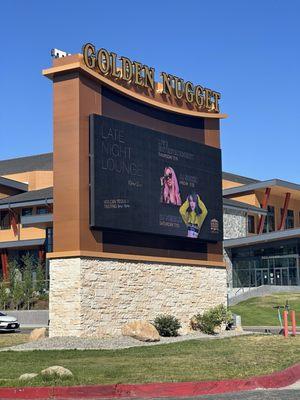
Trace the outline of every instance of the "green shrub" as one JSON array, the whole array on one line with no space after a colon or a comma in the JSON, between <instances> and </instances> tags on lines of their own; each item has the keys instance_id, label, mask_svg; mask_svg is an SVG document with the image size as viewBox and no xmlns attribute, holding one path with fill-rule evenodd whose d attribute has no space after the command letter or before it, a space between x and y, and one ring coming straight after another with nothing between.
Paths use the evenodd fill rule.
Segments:
<instances>
[{"instance_id":1,"label":"green shrub","mask_svg":"<svg viewBox=\"0 0 300 400\"><path fill-rule=\"evenodd\" d=\"M14 308L17 310L19 309L24 300L24 286L22 281L16 281L14 285L13 286L11 293L11 296Z\"/></svg>"},{"instance_id":2,"label":"green shrub","mask_svg":"<svg viewBox=\"0 0 300 400\"><path fill-rule=\"evenodd\" d=\"M40 262L42 261L38 261L37 267L36 270L36 277L35 288L39 295L39 299L46 291L45 270L45 266Z\"/></svg>"},{"instance_id":3,"label":"green shrub","mask_svg":"<svg viewBox=\"0 0 300 400\"><path fill-rule=\"evenodd\" d=\"M23 266L24 264L23 277L23 301L27 309L29 310L34 298L34 291L32 275L33 270L34 266L34 257L28 253L26 253L22 258Z\"/></svg>"},{"instance_id":4,"label":"green shrub","mask_svg":"<svg viewBox=\"0 0 300 400\"><path fill-rule=\"evenodd\" d=\"M17 309L23 309L21 308L31 309L39 300L48 301L48 283L45 279L45 268L43 263L34 256L28 252L22 257L21 262L15 257L10 257L8 264L9 279L4 282L0 282L0 309L6 309L10 307Z\"/></svg>"},{"instance_id":5,"label":"green shrub","mask_svg":"<svg viewBox=\"0 0 300 400\"><path fill-rule=\"evenodd\" d=\"M198 314L194 316L191 320L191 327L195 330L199 330L207 334L214 334L215 328L220 327L223 323L228 324L232 319L232 315L230 311L222 304L221 304L207 311L202 314Z\"/></svg>"},{"instance_id":6,"label":"green shrub","mask_svg":"<svg viewBox=\"0 0 300 400\"><path fill-rule=\"evenodd\" d=\"M154 325L158 331L160 335L160 336L167 337L171 337L178 336L178 331L181 327L179 320L175 317L171 315L160 315L156 317L154 321Z\"/></svg>"}]
</instances>

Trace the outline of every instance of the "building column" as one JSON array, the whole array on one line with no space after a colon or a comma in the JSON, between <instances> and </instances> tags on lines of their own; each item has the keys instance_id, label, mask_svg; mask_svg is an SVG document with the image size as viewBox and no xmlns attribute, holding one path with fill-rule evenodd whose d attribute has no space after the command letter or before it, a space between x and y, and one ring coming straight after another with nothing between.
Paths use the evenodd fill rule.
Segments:
<instances>
[{"instance_id":1,"label":"building column","mask_svg":"<svg viewBox=\"0 0 300 400\"><path fill-rule=\"evenodd\" d=\"M262 206L263 209L267 208L269 198L271 190L271 188L266 188L263 201ZM261 215L259 221L258 225L257 234L261 234L263 231L264 224L265 220L265 215Z\"/></svg>"},{"instance_id":2,"label":"building column","mask_svg":"<svg viewBox=\"0 0 300 400\"><path fill-rule=\"evenodd\" d=\"M1 251L1 261L2 267L3 279L6 280L7 280L9 276L8 265L8 256L6 248Z\"/></svg>"},{"instance_id":3,"label":"building column","mask_svg":"<svg viewBox=\"0 0 300 400\"><path fill-rule=\"evenodd\" d=\"M281 216L281 220L279 226L278 225L278 230L283 230L286 219L288 207L291 195L290 193L286 193L283 209Z\"/></svg>"}]
</instances>

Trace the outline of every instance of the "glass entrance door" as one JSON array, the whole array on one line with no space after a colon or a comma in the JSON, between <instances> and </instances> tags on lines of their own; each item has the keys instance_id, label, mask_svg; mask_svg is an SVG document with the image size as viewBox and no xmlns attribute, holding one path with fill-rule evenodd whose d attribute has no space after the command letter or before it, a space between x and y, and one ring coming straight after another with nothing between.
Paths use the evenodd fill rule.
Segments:
<instances>
[{"instance_id":1,"label":"glass entrance door","mask_svg":"<svg viewBox=\"0 0 300 400\"><path fill-rule=\"evenodd\" d=\"M278 268L276 269L275 270L275 284L278 285L285 286L289 285L289 276L288 269L286 268Z\"/></svg>"},{"instance_id":2,"label":"glass entrance door","mask_svg":"<svg viewBox=\"0 0 300 400\"><path fill-rule=\"evenodd\" d=\"M288 269L287 268L283 268L281 271L282 281L281 280L281 285L285 286L289 285L288 273Z\"/></svg>"},{"instance_id":3,"label":"glass entrance door","mask_svg":"<svg viewBox=\"0 0 300 400\"><path fill-rule=\"evenodd\" d=\"M275 268L275 284L277 285L281 285L281 269L277 268L276 270Z\"/></svg>"},{"instance_id":4,"label":"glass entrance door","mask_svg":"<svg viewBox=\"0 0 300 400\"><path fill-rule=\"evenodd\" d=\"M276 285L281 286L300 285L300 270L299 266L300 262L298 255L290 254L292 255L276 256L267 256L244 259L233 261L233 287L249 287L267 285Z\"/></svg>"},{"instance_id":5,"label":"glass entrance door","mask_svg":"<svg viewBox=\"0 0 300 400\"><path fill-rule=\"evenodd\" d=\"M256 271L256 286L261 286L263 283L263 271L262 271L258 269Z\"/></svg>"},{"instance_id":6,"label":"glass entrance door","mask_svg":"<svg viewBox=\"0 0 300 400\"><path fill-rule=\"evenodd\" d=\"M269 283L269 273L268 269L264 269L263 272L263 285L268 285Z\"/></svg>"}]
</instances>

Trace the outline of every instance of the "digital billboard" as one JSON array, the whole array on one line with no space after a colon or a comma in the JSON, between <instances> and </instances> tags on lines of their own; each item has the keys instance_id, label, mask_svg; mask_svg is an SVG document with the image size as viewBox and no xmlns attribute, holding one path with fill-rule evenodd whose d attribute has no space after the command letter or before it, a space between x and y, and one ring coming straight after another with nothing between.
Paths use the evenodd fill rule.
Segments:
<instances>
[{"instance_id":1,"label":"digital billboard","mask_svg":"<svg viewBox=\"0 0 300 400\"><path fill-rule=\"evenodd\" d=\"M90 115L90 224L92 229L129 231L212 241L222 240L222 200L221 151L215 148L128 123L97 115Z\"/></svg>"}]
</instances>

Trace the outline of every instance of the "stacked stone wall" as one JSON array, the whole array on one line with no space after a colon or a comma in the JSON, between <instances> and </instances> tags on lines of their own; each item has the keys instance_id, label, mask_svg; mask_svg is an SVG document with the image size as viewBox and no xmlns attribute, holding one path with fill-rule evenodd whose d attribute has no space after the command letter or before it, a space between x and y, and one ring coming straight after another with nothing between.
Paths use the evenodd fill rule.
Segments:
<instances>
[{"instance_id":1,"label":"stacked stone wall","mask_svg":"<svg viewBox=\"0 0 300 400\"><path fill-rule=\"evenodd\" d=\"M232 239L247 236L247 214L243 211L228 209L224 209L223 219L224 239ZM233 285L233 274L231 258L231 254L224 249L224 260L226 264L227 274L227 285L230 290Z\"/></svg>"},{"instance_id":2,"label":"stacked stone wall","mask_svg":"<svg viewBox=\"0 0 300 400\"><path fill-rule=\"evenodd\" d=\"M189 320L196 313L202 312L220 303L226 304L226 268L207 267L167 264L132 262L86 258L67 258L50 260L50 278L51 282L50 301L50 336L67 336L71 335L97 337L116 336L120 335L122 326L128 322L141 319L151 321L159 314L171 314L180 319L184 331L189 330Z\"/></svg>"},{"instance_id":3,"label":"stacked stone wall","mask_svg":"<svg viewBox=\"0 0 300 400\"><path fill-rule=\"evenodd\" d=\"M227 209L225 209L224 212L223 217L224 235L224 239L231 239L236 238L243 237L247 236L247 222L246 213L243 211Z\"/></svg>"}]
</instances>

